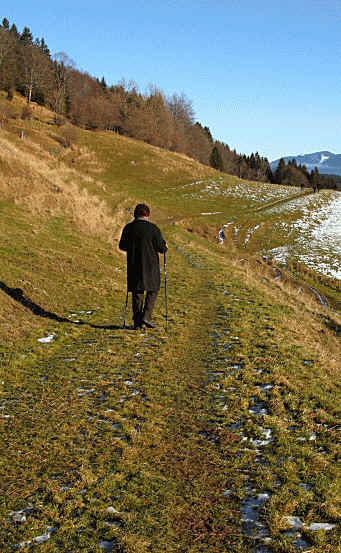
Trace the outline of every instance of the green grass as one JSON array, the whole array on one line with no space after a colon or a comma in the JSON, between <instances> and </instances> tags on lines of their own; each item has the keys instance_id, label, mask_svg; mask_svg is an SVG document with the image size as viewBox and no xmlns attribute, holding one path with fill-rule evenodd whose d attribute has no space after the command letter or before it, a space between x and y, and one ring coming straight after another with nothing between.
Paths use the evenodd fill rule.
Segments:
<instances>
[{"instance_id":1,"label":"green grass","mask_svg":"<svg viewBox=\"0 0 341 553\"><path fill-rule=\"evenodd\" d=\"M239 185L235 177L223 176L219 195L189 198L183 185L221 175L190 160L108 133L81 132L76 150L65 153L62 161L48 159L49 163L72 168L76 163L76 183L107 204L112 218L113 235L82 230L67 208L64 213L29 212L19 194L17 204L5 195L0 205L1 257L3 261L0 290L1 297L0 418L2 449L1 466L0 551L10 553L20 543L31 541L53 527L48 540L34 546L42 552L101 552L100 543L109 541L113 551L128 553L218 553L225 552L249 553L264 542L247 534L241 518L249 497L264 493L270 494L259 517L272 541L266 545L272 553L290 553L297 550L287 534L286 516L298 516L304 524L300 531L309 551L336 553L340 550L341 495L338 464L340 341L340 320L337 314L323 309L303 285L314 276L297 269L276 282L270 265L260 262L259 255L269 235L281 217L255 211L263 201L228 196L227 191ZM155 315L158 329L138 332L122 328L125 293L125 258L118 251L114 239L131 214L124 210L142 200L151 202L153 218L161 227L168 243L169 333L165 333L163 289L158 300ZM35 142L17 143L33 156L36 148L53 148L44 138L51 125L39 120L31 124ZM217 231L230 216L240 229L237 242L228 231L225 246L218 245ZM337 525L331 531L312 531L307 528L318 521ZM248 231L261 221L265 224L244 246ZM265 438L262 428L271 430L271 442L257 446ZM322 293L338 294L324 280ZM54 334L53 340L45 345L38 338ZM271 244L281 243L281 236L273 233ZM222 211L223 215L200 216L208 211ZM191 187L195 194L202 195L201 184ZM256 406L266 408L266 414L253 412ZM33 544L26 544L19 551L28 552Z\"/></svg>"}]
</instances>

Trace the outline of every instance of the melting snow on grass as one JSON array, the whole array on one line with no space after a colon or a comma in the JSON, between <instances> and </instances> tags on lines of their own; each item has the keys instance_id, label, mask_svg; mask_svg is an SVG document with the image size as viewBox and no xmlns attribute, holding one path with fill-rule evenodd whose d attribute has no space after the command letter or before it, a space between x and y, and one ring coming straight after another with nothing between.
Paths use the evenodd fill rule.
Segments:
<instances>
[{"instance_id":1,"label":"melting snow on grass","mask_svg":"<svg viewBox=\"0 0 341 553\"><path fill-rule=\"evenodd\" d=\"M261 519L261 513L266 503L270 497L270 493L259 493L256 495L247 495L243 501L241 509L243 528L245 534L254 538L263 538L269 535L269 531L264 523Z\"/></svg>"},{"instance_id":2,"label":"melting snow on grass","mask_svg":"<svg viewBox=\"0 0 341 553\"><path fill-rule=\"evenodd\" d=\"M296 187L288 186L280 186L269 183L240 181L232 182L226 182L223 177L215 179L210 179L202 181L198 181L184 185L180 187L172 187L168 189L184 190L183 197L204 200L211 198L227 197L245 200L250 206L258 207L267 203L284 199L297 193L300 189ZM212 215L217 213L205 212L201 215Z\"/></svg>"},{"instance_id":3,"label":"melting snow on grass","mask_svg":"<svg viewBox=\"0 0 341 553\"><path fill-rule=\"evenodd\" d=\"M337 524L325 523L311 523L308 525L304 524L301 519L297 516L285 516L283 520L292 529L287 532L287 535L293 535L293 533L303 527L308 530L313 531L318 531L322 530L325 531L329 531L335 528Z\"/></svg>"},{"instance_id":4,"label":"melting snow on grass","mask_svg":"<svg viewBox=\"0 0 341 553\"><path fill-rule=\"evenodd\" d=\"M113 551L115 546L115 542L113 541L108 541L104 540L100 542L99 543L99 547L104 550L105 553L109 553Z\"/></svg>"},{"instance_id":5,"label":"melting snow on grass","mask_svg":"<svg viewBox=\"0 0 341 553\"><path fill-rule=\"evenodd\" d=\"M221 214L224 212L202 212L201 215L205 216L214 215Z\"/></svg>"},{"instance_id":6,"label":"melting snow on grass","mask_svg":"<svg viewBox=\"0 0 341 553\"><path fill-rule=\"evenodd\" d=\"M262 223L259 224L252 228L250 228L245 239L244 243L245 247L250 240L252 236L262 225Z\"/></svg>"},{"instance_id":7,"label":"melting snow on grass","mask_svg":"<svg viewBox=\"0 0 341 553\"><path fill-rule=\"evenodd\" d=\"M271 429L267 429L260 427L259 428L265 439L263 440L254 439L250 439L251 444L257 447L268 445L272 440L271 435Z\"/></svg>"},{"instance_id":8,"label":"melting snow on grass","mask_svg":"<svg viewBox=\"0 0 341 553\"><path fill-rule=\"evenodd\" d=\"M40 544L44 543L50 539L53 532L54 533L57 529L54 527L48 527L45 533L41 535L36 537L31 540L22 542L17 545L17 548L20 549L24 547L27 547L34 544Z\"/></svg>"},{"instance_id":9,"label":"melting snow on grass","mask_svg":"<svg viewBox=\"0 0 341 553\"><path fill-rule=\"evenodd\" d=\"M289 187L285 186L281 187L269 183L251 182L242 181L227 185L222 186L222 182L217 182L213 180L206 181L200 191L201 198L209 196L219 196L245 199L253 205L256 206L266 203L274 199L274 201L284 199L296 193L300 189L293 187Z\"/></svg>"},{"instance_id":10,"label":"melting snow on grass","mask_svg":"<svg viewBox=\"0 0 341 553\"><path fill-rule=\"evenodd\" d=\"M23 510L15 511L10 512L9 515L12 519L13 521L17 523L21 523L26 522L27 518L26 516L27 514L32 512L34 509L32 504L29 504L29 506Z\"/></svg>"},{"instance_id":11,"label":"melting snow on grass","mask_svg":"<svg viewBox=\"0 0 341 553\"><path fill-rule=\"evenodd\" d=\"M54 339L55 335L54 333L50 335L49 336L37 339L38 342L43 343L48 343L52 341Z\"/></svg>"},{"instance_id":12,"label":"melting snow on grass","mask_svg":"<svg viewBox=\"0 0 341 553\"><path fill-rule=\"evenodd\" d=\"M341 279L341 194L328 192L315 199L308 202L307 198L300 199L301 203L297 200L294 206L282 206L282 210L286 208L290 211L300 208L303 213L294 223L283 223L281 227L286 236L293 232L292 244L273 249L269 252L276 261L286 263L289 258L295 258L313 270L337 279Z\"/></svg>"},{"instance_id":13,"label":"melting snow on grass","mask_svg":"<svg viewBox=\"0 0 341 553\"><path fill-rule=\"evenodd\" d=\"M95 388L86 389L82 388L77 388L78 396L79 397L80 397L93 393L95 390Z\"/></svg>"}]
</instances>

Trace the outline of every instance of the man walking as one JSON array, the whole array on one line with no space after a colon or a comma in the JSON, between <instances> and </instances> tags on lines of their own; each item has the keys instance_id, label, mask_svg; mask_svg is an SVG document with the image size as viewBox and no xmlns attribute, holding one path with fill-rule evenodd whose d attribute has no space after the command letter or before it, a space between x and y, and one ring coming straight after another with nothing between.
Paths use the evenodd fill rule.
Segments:
<instances>
[{"instance_id":1,"label":"man walking","mask_svg":"<svg viewBox=\"0 0 341 553\"><path fill-rule=\"evenodd\" d=\"M159 253L165 253L167 249L166 243L162 236L160 229L155 225L149 222L150 210L148 206L144 204L138 204L134 211L134 221L126 225L123 230L119 244L119 248L123 251L127 252L127 274L128 292L132 292L132 298L134 329L138 329L144 325L150 328L154 328L152 321L152 314L153 310L160 286L160 280Z\"/></svg>"}]
</instances>

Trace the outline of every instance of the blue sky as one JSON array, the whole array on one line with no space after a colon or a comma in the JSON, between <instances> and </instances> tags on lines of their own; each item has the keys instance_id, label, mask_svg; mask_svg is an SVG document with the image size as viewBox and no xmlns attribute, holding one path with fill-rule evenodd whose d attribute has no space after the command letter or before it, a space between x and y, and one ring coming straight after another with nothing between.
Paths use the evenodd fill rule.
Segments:
<instances>
[{"instance_id":1,"label":"blue sky","mask_svg":"<svg viewBox=\"0 0 341 553\"><path fill-rule=\"evenodd\" d=\"M257 151L271 160L283 155L309 153L325 149L341 154L341 0L285 0L238 0L131 0L126 3L113 0L48 2L44 1L2 0L1 20L5 16L21 30L26 24L35 37L44 37L52 53L63 51L76 62L77 67L114 84L122 78L135 80L142 91L150 84L155 84L167 94L183 92L192 100L197 119L204 125L208 125L214 137L225 142L242 154Z\"/></svg>"}]
</instances>

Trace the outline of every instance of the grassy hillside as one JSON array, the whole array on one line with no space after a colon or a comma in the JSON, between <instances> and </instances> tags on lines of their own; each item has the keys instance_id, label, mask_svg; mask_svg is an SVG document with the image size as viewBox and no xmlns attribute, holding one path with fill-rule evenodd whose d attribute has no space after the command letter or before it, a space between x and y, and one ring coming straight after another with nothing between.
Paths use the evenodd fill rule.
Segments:
<instances>
[{"instance_id":1,"label":"grassy hillside","mask_svg":"<svg viewBox=\"0 0 341 553\"><path fill-rule=\"evenodd\" d=\"M34 106L34 120L9 119L0 131L1 246L0 417L2 444L1 551L76 552L170 553L273 552L313 551L334 553L340 551L341 490L338 469L340 414L340 302L338 284L297 265L282 271L280 279L277 267L260 256L263 249L284 244L283 234L273 231L284 217L263 209L298 195L300 190L242 181L219 173L188 158L110 133L94 133L54 126L52 113ZM158 330L138 332L122 328L125 293L125 257L116 249L121 228L131 217L131 210L140 200L151 204L153 220L161 227L169 245L168 264L170 322L168 335L164 330L164 302L162 289L155 312ZM330 306L324 309L309 286L319 290ZM10 110L20 115L23 102L16 96ZM219 243L218 232L226 222L224 245ZM74 142L71 148L61 144L68 136ZM0 97L0 109L9 109L5 99ZM318 202L329 201L327 192Z\"/></svg>"}]
</instances>

